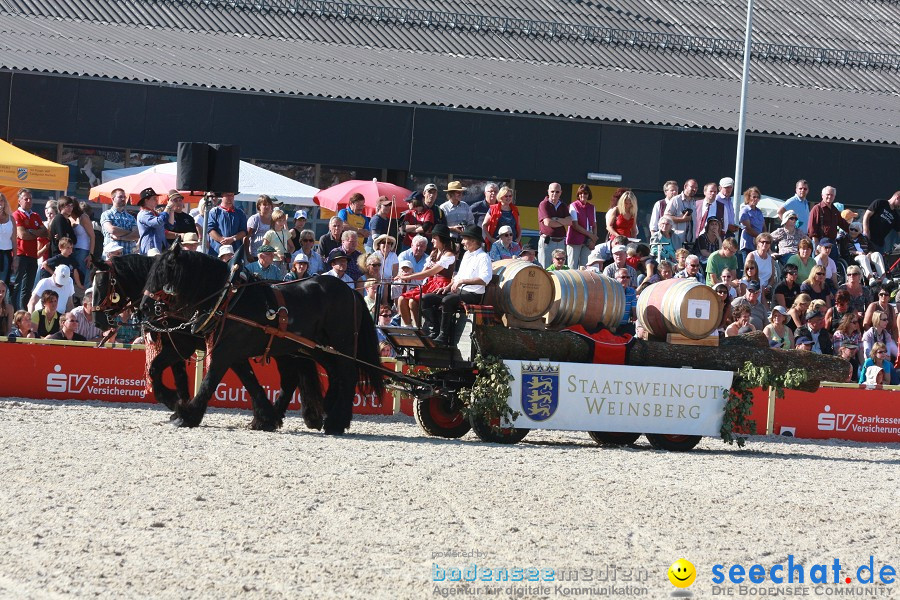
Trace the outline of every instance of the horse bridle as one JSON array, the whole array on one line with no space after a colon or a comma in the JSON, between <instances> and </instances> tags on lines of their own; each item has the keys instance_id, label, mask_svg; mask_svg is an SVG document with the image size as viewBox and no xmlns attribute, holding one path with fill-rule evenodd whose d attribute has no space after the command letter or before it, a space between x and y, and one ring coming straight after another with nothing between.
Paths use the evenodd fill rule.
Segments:
<instances>
[{"instance_id":1,"label":"horse bridle","mask_svg":"<svg viewBox=\"0 0 900 600\"><path fill-rule=\"evenodd\" d=\"M110 312L114 309L114 305L120 301L123 295L117 288L117 283L115 269L110 262L109 268L106 272L109 278L106 294L99 303L94 298L94 306L93 310L97 310L103 312ZM117 312L122 312L131 305L131 300Z\"/></svg>"}]
</instances>

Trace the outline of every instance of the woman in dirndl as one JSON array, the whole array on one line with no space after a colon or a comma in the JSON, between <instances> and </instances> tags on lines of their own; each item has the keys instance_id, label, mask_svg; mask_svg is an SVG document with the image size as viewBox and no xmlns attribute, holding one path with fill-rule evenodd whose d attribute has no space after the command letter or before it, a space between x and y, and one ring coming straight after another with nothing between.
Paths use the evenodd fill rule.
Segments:
<instances>
[{"instance_id":1,"label":"woman in dirndl","mask_svg":"<svg viewBox=\"0 0 900 600\"><path fill-rule=\"evenodd\" d=\"M421 287L417 287L402 294L398 301L402 324L406 326L413 326L413 317L417 327L421 327L421 312L419 307L422 296L448 286L451 282L457 252L456 243L451 239L449 227L442 224L436 224L431 231L433 250L426 261L424 269L420 272L406 275L399 275L394 279L401 282L405 281L427 279Z\"/></svg>"}]
</instances>

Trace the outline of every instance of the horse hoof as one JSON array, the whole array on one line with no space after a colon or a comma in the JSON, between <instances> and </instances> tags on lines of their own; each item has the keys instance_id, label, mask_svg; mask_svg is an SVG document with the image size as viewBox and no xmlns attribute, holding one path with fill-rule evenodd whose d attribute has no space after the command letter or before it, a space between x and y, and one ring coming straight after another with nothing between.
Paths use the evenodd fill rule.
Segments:
<instances>
[{"instance_id":1,"label":"horse hoof","mask_svg":"<svg viewBox=\"0 0 900 600\"><path fill-rule=\"evenodd\" d=\"M185 427L186 425L181 417L179 417L176 415L172 415L171 424L175 427Z\"/></svg>"},{"instance_id":2,"label":"horse hoof","mask_svg":"<svg viewBox=\"0 0 900 600\"><path fill-rule=\"evenodd\" d=\"M317 430L321 430L323 426L323 420L320 418L311 418L304 415L304 421L306 425L309 429Z\"/></svg>"},{"instance_id":3,"label":"horse hoof","mask_svg":"<svg viewBox=\"0 0 900 600\"><path fill-rule=\"evenodd\" d=\"M180 418L177 413L174 413L174 412L168 416L170 421L174 421L180 419Z\"/></svg>"},{"instance_id":4,"label":"horse hoof","mask_svg":"<svg viewBox=\"0 0 900 600\"><path fill-rule=\"evenodd\" d=\"M344 429L336 428L326 428L324 432L327 435L332 435L339 436L344 435L345 431Z\"/></svg>"}]
</instances>

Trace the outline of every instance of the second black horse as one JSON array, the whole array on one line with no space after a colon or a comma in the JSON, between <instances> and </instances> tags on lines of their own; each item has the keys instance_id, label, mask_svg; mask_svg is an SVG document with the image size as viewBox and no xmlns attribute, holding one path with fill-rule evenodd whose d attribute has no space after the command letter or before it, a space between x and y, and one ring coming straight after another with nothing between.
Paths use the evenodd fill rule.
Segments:
<instances>
[{"instance_id":1,"label":"second black horse","mask_svg":"<svg viewBox=\"0 0 900 600\"><path fill-rule=\"evenodd\" d=\"M275 359L281 379L280 391L273 406L266 401L254 419L261 419L264 430L280 426L295 389L300 389L304 421L311 428L324 428L326 434L343 434L350 425L357 385L362 382L380 396L384 386L374 322L360 295L336 277L321 276L278 286L280 300L269 283L257 281L233 282L229 265L202 253L184 250L177 243L155 261L148 275L142 307L145 314L153 314L152 303L159 303L167 314L191 321L209 336L210 353L208 369L196 396L188 402L179 401L175 408L181 425L193 427L200 424L215 389L227 370L254 357L265 355ZM284 311L287 317L286 332L315 342L314 348L271 332L278 329L279 315ZM265 393L252 373L253 382L244 384L251 396L261 396L265 401ZM328 374L327 392L323 395L315 363L320 363ZM227 294L232 285L237 293Z\"/></svg>"}]
</instances>

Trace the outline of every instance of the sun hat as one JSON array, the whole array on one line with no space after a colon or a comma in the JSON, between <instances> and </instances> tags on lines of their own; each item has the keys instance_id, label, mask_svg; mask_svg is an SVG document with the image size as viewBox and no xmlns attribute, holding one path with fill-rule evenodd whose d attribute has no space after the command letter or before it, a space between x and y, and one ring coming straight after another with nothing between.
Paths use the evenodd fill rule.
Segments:
<instances>
[{"instance_id":1,"label":"sun hat","mask_svg":"<svg viewBox=\"0 0 900 600\"><path fill-rule=\"evenodd\" d=\"M513 232L512 228L508 225L502 225L498 230L496 235L500 236L507 233L512 234Z\"/></svg>"},{"instance_id":2,"label":"sun hat","mask_svg":"<svg viewBox=\"0 0 900 600\"><path fill-rule=\"evenodd\" d=\"M775 313L776 311L782 315L784 316L788 316L789 314L788 310L783 306L781 305L777 305L772 308L770 315Z\"/></svg>"},{"instance_id":3,"label":"sun hat","mask_svg":"<svg viewBox=\"0 0 900 600\"><path fill-rule=\"evenodd\" d=\"M865 375L865 383L868 385L877 385L877 376L879 372L883 372L883 368L876 365L871 365L866 368Z\"/></svg>"},{"instance_id":4,"label":"sun hat","mask_svg":"<svg viewBox=\"0 0 900 600\"><path fill-rule=\"evenodd\" d=\"M187 232L182 235L182 244L199 244L199 238L197 234L193 232Z\"/></svg>"},{"instance_id":5,"label":"sun hat","mask_svg":"<svg viewBox=\"0 0 900 600\"><path fill-rule=\"evenodd\" d=\"M308 219L308 214L306 210L297 210L294 214L294 219Z\"/></svg>"},{"instance_id":6,"label":"sun hat","mask_svg":"<svg viewBox=\"0 0 900 600\"><path fill-rule=\"evenodd\" d=\"M276 249L272 246L269 244L262 244L264 245L260 246L257 252L258 254L263 253L275 253Z\"/></svg>"},{"instance_id":7,"label":"sun hat","mask_svg":"<svg viewBox=\"0 0 900 600\"><path fill-rule=\"evenodd\" d=\"M734 182L733 178L729 177L724 177L720 179L719 184L720 187L732 187L734 186Z\"/></svg>"},{"instance_id":8,"label":"sun hat","mask_svg":"<svg viewBox=\"0 0 900 600\"><path fill-rule=\"evenodd\" d=\"M227 245L221 245L218 251L218 257L222 257L228 254L235 254L234 249L232 245L225 244Z\"/></svg>"},{"instance_id":9,"label":"sun hat","mask_svg":"<svg viewBox=\"0 0 900 600\"><path fill-rule=\"evenodd\" d=\"M150 257L154 257L159 255L160 253L159 249L154 247L155 248L151 248L147 251L146 256Z\"/></svg>"},{"instance_id":10,"label":"sun hat","mask_svg":"<svg viewBox=\"0 0 900 600\"><path fill-rule=\"evenodd\" d=\"M531 253L536 253L536 251L532 246L525 244L521 249L518 255L520 257L526 254Z\"/></svg>"},{"instance_id":11,"label":"sun hat","mask_svg":"<svg viewBox=\"0 0 900 600\"><path fill-rule=\"evenodd\" d=\"M450 181L447 188L443 192L454 192L456 191L463 192L467 190L467 188L462 186L461 181ZM427 190L427 185L426 188Z\"/></svg>"},{"instance_id":12,"label":"sun hat","mask_svg":"<svg viewBox=\"0 0 900 600\"><path fill-rule=\"evenodd\" d=\"M716 283L713 287L714 290L719 290L717 289L723 288L727 290L728 288L727 284L726 284L722 282L718 282L720 283Z\"/></svg>"},{"instance_id":13,"label":"sun hat","mask_svg":"<svg viewBox=\"0 0 900 600\"><path fill-rule=\"evenodd\" d=\"M170 190L168 194L167 199L169 201L174 201L179 200L183 201L184 199L183 195L181 194L176 190Z\"/></svg>"},{"instance_id":14,"label":"sun hat","mask_svg":"<svg viewBox=\"0 0 900 600\"><path fill-rule=\"evenodd\" d=\"M304 253L300 252L298 252L294 257L292 262L295 263L309 263L309 259L308 258Z\"/></svg>"},{"instance_id":15,"label":"sun hat","mask_svg":"<svg viewBox=\"0 0 900 600\"><path fill-rule=\"evenodd\" d=\"M71 274L69 266L63 264L58 266L54 271L52 278L55 283L60 286L64 285L71 280Z\"/></svg>"},{"instance_id":16,"label":"sun hat","mask_svg":"<svg viewBox=\"0 0 900 600\"><path fill-rule=\"evenodd\" d=\"M792 210L788 210L784 212L781 218L781 223L783 227L792 217L798 217L797 213Z\"/></svg>"},{"instance_id":17,"label":"sun hat","mask_svg":"<svg viewBox=\"0 0 900 600\"><path fill-rule=\"evenodd\" d=\"M414 269L414 265L411 261L407 260L403 260L399 262L399 268L405 268Z\"/></svg>"},{"instance_id":18,"label":"sun hat","mask_svg":"<svg viewBox=\"0 0 900 600\"><path fill-rule=\"evenodd\" d=\"M627 252L627 247L624 245L619 244L621 245L617 245L612 248L612 253Z\"/></svg>"},{"instance_id":19,"label":"sun hat","mask_svg":"<svg viewBox=\"0 0 900 600\"><path fill-rule=\"evenodd\" d=\"M393 242L396 247L396 238L386 233L378 235L374 240L375 248L384 241L389 241Z\"/></svg>"}]
</instances>

